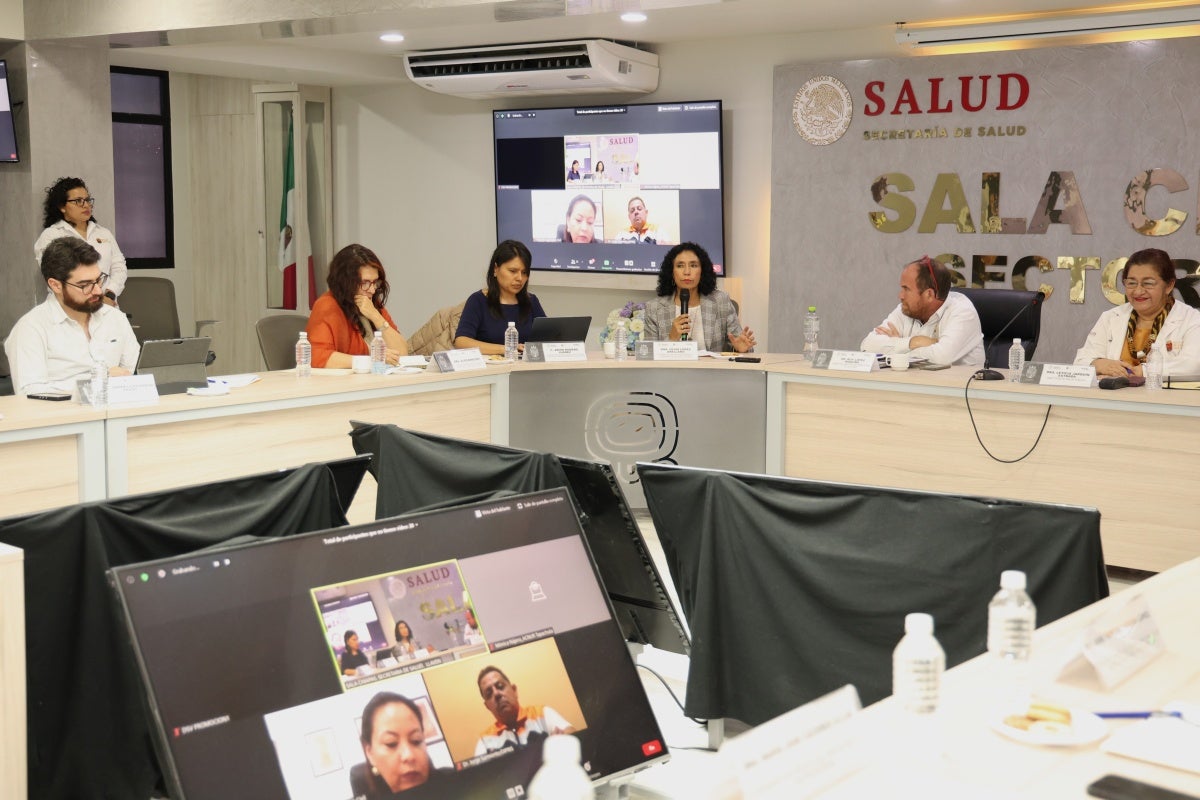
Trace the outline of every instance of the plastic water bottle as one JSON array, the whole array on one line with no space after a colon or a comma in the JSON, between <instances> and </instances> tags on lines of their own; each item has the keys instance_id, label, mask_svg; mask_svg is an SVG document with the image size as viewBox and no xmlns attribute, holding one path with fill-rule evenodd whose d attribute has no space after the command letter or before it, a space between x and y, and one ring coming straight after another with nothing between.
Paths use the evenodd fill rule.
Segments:
<instances>
[{"instance_id":1,"label":"plastic water bottle","mask_svg":"<svg viewBox=\"0 0 1200 800\"><path fill-rule=\"evenodd\" d=\"M518 358L518 354L519 334L515 322L509 321L504 334L504 358L515 362Z\"/></svg>"},{"instance_id":2,"label":"plastic water bottle","mask_svg":"<svg viewBox=\"0 0 1200 800\"><path fill-rule=\"evenodd\" d=\"M1024 363L1025 355L1025 351L1020 338L1014 338L1012 346L1009 351L1008 357L1009 379L1010 382L1019 382Z\"/></svg>"},{"instance_id":3,"label":"plastic water bottle","mask_svg":"<svg viewBox=\"0 0 1200 800\"><path fill-rule=\"evenodd\" d=\"M803 323L804 345L803 355L806 360L812 360L819 347L818 343L820 327L820 320L815 306L809 306Z\"/></svg>"},{"instance_id":4,"label":"plastic water bottle","mask_svg":"<svg viewBox=\"0 0 1200 800\"><path fill-rule=\"evenodd\" d=\"M385 374L387 370L386 357L386 346L382 336L382 331L376 330L370 345L371 369L372 374L380 375Z\"/></svg>"},{"instance_id":5,"label":"plastic water bottle","mask_svg":"<svg viewBox=\"0 0 1200 800\"><path fill-rule=\"evenodd\" d=\"M108 400L108 390L109 370L103 358L95 358L91 370L88 391L91 406L95 408L106 408Z\"/></svg>"},{"instance_id":6,"label":"plastic water bottle","mask_svg":"<svg viewBox=\"0 0 1200 800\"><path fill-rule=\"evenodd\" d=\"M1156 390L1161 389L1163 385L1163 367L1164 357L1159 343L1153 343L1144 365L1145 385L1147 389Z\"/></svg>"},{"instance_id":7,"label":"plastic water bottle","mask_svg":"<svg viewBox=\"0 0 1200 800\"><path fill-rule=\"evenodd\" d=\"M1001 573L1000 590L988 605L988 651L1002 662L1003 684L1001 692L1010 709L1023 708L1028 705L1031 688L1030 661L1033 631L1036 626L1036 608L1026 591L1026 574L1017 570L1008 570Z\"/></svg>"},{"instance_id":8,"label":"plastic water bottle","mask_svg":"<svg viewBox=\"0 0 1200 800\"><path fill-rule=\"evenodd\" d=\"M301 331L295 347L296 373L297 377L302 378L311 377L312 348L307 336L307 332Z\"/></svg>"},{"instance_id":9,"label":"plastic water bottle","mask_svg":"<svg viewBox=\"0 0 1200 800\"><path fill-rule=\"evenodd\" d=\"M528 800L592 800L595 796L593 784L580 764L580 744L576 737L569 735L552 735L546 739L543 745L543 764L530 782L527 794Z\"/></svg>"},{"instance_id":10,"label":"plastic water bottle","mask_svg":"<svg viewBox=\"0 0 1200 800\"><path fill-rule=\"evenodd\" d=\"M945 667L944 651L934 636L934 622L931 615L923 613L909 613L905 619L905 634L893 652L893 695L906 711L918 715L929 715L936 711L939 706L941 677Z\"/></svg>"},{"instance_id":11,"label":"plastic water bottle","mask_svg":"<svg viewBox=\"0 0 1200 800\"><path fill-rule=\"evenodd\" d=\"M1026 574L1018 570L1006 570L1001 574L999 591L993 598L988 607L988 651L1007 661L1028 661L1030 657L1032 636L1036 623L1036 608L1026 590Z\"/></svg>"},{"instance_id":12,"label":"plastic water bottle","mask_svg":"<svg viewBox=\"0 0 1200 800\"><path fill-rule=\"evenodd\" d=\"M626 327L626 320L621 319L617 321L617 328L614 335L615 351L615 356L616 360L626 360L627 356L628 335Z\"/></svg>"}]
</instances>

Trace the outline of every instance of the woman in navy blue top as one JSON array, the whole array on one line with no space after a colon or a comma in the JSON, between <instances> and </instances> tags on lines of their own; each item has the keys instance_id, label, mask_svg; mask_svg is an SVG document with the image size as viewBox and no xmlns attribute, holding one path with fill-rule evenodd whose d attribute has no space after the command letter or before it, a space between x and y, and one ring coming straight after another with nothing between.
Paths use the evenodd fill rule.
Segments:
<instances>
[{"instance_id":1,"label":"woman in navy blue top","mask_svg":"<svg viewBox=\"0 0 1200 800\"><path fill-rule=\"evenodd\" d=\"M528 292L531 258L530 250L520 241L506 240L499 244L492 255L486 277L488 290L473 293L467 300L455 335L454 344L456 348L478 347L484 355L504 355L504 333L510 320L516 323L520 342L524 343L531 334L533 318L546 316L536 296Z\"/></svg>"}]
</instances>

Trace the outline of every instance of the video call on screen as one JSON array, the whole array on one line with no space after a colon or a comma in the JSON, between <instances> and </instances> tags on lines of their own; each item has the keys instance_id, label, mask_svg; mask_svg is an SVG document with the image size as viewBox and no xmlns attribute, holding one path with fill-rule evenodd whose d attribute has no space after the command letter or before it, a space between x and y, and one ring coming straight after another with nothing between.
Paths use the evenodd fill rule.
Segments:
<instances>
[{"instance_id":1,"label":"video call on screen","mask_svg":"<svg viewBox=\"0 0 1200 800\"><path fill-rule=\"evenodd\" d=\"M540 738L509 744L484 734L495 719L480 697L479 673L489 666L502 670L519 692L519 703L551 709L546 716L566 723L580 740L585 763L594 780L634 769L663 754L660 734L592 564L569 496L561 490L457 509L404 517L113 571L153 695L174 777L188 798L247 796L326 800L375 796L361 788L366 762L361 737L365 710L378 694L401 695L420 709L427 777L405 797L463 796L504 798L529 782L540 763Z\"/></svg>"},{"instance_id":2,"label":"video call on screen","mask_svg":"<svg viewBox=\"0 0 1200 800\"><path fill-rule=\"evenodd\" d=\"M695 241L707 250L719 275L724 273L721 101L494 111L497 226L497 240L515 239L529 244L535 269L574 271L658 272L663 257L673 244ZM634 211L640 208L644 224L635 224Z\"/></svg>"}]
</instances>

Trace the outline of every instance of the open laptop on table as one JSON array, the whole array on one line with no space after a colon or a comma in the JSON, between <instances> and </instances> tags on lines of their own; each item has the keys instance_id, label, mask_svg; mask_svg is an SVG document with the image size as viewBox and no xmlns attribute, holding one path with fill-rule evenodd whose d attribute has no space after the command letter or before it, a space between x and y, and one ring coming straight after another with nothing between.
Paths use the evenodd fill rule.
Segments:
<instances>
[{"instance_id":1,"label":"open laptop on table","mask_svg":"<svg viewBox=\"0 0 1200 800\"><path fill-rule=\"evenodd\" d=\"M540 317L533 320L532 331L527 341L534 342L573 342L586 341L591 321L591 316L580 316L576 317Z\"/></svg>"},{"instance_id":2,"label":"open laptop on table","mask_svg":"<svg viewBox=\"0 0 1200 800\"><path fill-rule=\"evenodd\" d=\"M135 374L150 374L154 376L159 395L184 393L190 388L207 388L206 366L212 337L197 337L146 341L142 344Z\"/></svg>"},{"instance_id":3,"label":"open laptop on table","mask_svg":"<svg viewBox=\"0 0 1200 800\"><path fill-rule=\"evenodd\" d=\"M541 761L542 735L535 724L511 734L484 705L478 686L506 677L515 705L541 707L545 726L567 726L580 741L583 761L594 783L622 783L639 770L666 758L663 738L593 564L567 489L557 489L116 568L109 572L149 700L158 751L171 797L186 800L242 797L317 800L393 796L380 781L393 772L382 762L373 762L381 774L373 777L360 739L364 726L389 711L408 718L419 708L424 740L407 781L413 798L508 798L523 796ZM418 662L389 661L386 652L401 621L427 650ZM351 638L376 661L349 655Z\"/></svg>"}]
</instances>

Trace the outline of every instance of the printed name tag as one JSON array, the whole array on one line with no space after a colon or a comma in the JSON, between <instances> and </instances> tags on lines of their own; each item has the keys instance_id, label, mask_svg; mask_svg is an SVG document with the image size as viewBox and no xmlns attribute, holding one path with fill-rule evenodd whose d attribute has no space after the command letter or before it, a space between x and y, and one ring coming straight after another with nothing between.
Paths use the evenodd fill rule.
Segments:
<instances>
[{"instance_id":1,"label":"printed name tag","mask_svg":"<svg viewBox=\"0 0 1200 800\"><path fill-rule=\"evenodd\" d=\"M877 360L875 353L855 351L827 350L818 350L814 355L812 367L816 369L823 369L858 372L869 372L876 368Z\"/></svg>"},{"instance_id":2,"label":"printed name tag","mask_svg":"<svg viewBox=\"0 0 1200 800\"><path fill-rule=\"evenodd\" d=\"M635 360L672 361L691 361L698 360L699 354L698 342L692 341L655 341L651 342L639 341L636 346Z\"/></svg>"},{"instance_id":3,"label":"printed name tag","mask_svg":"<svg viewBox=\"0 0 1200 800\"><path fill-rule=\"evenodd\" d=\"M108 402L110 406L132 407L154 405L159 402L159 396L153 374L113 377L108 380Z\"/></svg>"},{"instance_id":4,"label":"printed name tag","mask_svg":"<svg viewBox=\"0 0 1200 800\"><path fill-rule=\"evenodd\" d=\"M1023 383L1050 386L1089 388L1094 385L1096 378L1095 369L1091 366L1031 362L1024 365L1018 382Z\"/></svg>"},{"instance_id":5,"label":"printed name tag","mask_svg":"<svg viewBox=\"0 0 1200 800\"><path fill-rule=\"evenodd\" d=\"M1065 665L1060 675L1064 675L1076 670L1090 668L1107 689L1112 689L1165 652L1166 645L1144 595L1138 595L1119 608L1105 613L1086 628L1083 634L1082 653Z\"/></svg>"},{"instance_id":6,"label":"printed name tag","mask_svg":"<svg viewBox=\"0 0 1200 800\"><path fill-rule=\"evenodd\" d=\"M475 348L466 348L434 352L429 368L431 371L447 373L486 369L487 365L479 349Z\"/></svg>"},{"instance_id":7,"label":"printed name tag","mask_svg":"<svg viewBox=\"0 0 1200 800\"><path fill-rule=\"evenodd\" d=\"M764 723L726 742L721 746L718 757L724 775L736 775L742 797L807 797L815 794L863 768L865 761L864 749L858 745L862 741L860 703L856 690L848 685Z\"/></svg>"},{"instance_id":8,"label":"printed name tag","mask_svg":"<svg viewBox=\"0 0 1200 800\"><path fill-rule=\"evenodd\" d=\"M524 361L534 363L578 362L588 360L584 342L533 342L525 344Z\"/></svg>"}]
</instances>

